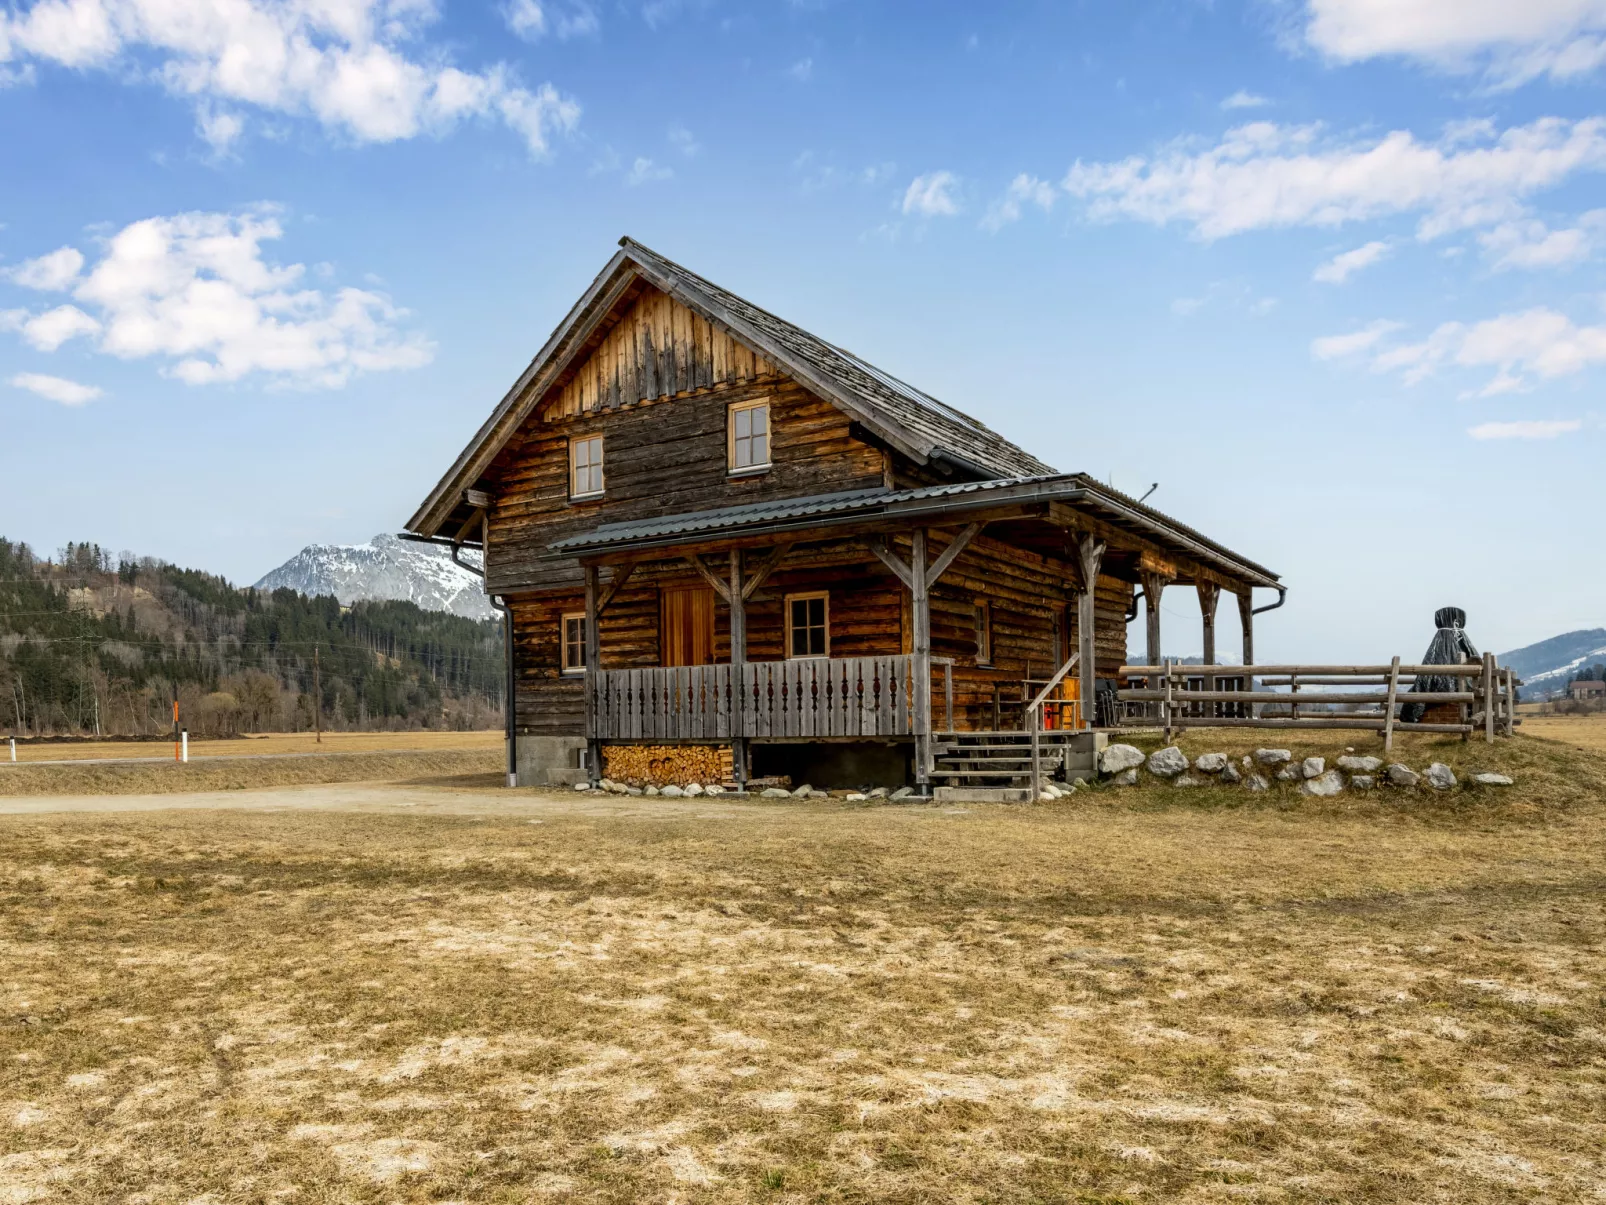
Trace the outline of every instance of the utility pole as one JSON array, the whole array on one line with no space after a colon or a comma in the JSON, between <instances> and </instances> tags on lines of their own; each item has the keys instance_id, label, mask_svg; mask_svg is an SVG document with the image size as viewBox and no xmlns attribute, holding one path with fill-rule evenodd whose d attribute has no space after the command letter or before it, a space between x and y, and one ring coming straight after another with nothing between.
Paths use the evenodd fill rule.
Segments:
<instances>
[{"instance_id":1,"label":"utility pole","mask_svg":"<svg viewBox=\"0 0 1606 1205\"><path fill-rule=\"evenodd\" d=\"M321 691L319 649L315 644L314 659L314 693L315 743L321 744Z\"/></svg>"}]
</instances>

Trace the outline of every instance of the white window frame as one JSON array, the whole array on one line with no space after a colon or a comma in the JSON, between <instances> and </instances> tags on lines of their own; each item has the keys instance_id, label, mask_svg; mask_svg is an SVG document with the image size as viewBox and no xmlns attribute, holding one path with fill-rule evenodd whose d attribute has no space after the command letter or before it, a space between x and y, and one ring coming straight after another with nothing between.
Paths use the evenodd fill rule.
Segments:
<instances>
[{"instance_id":1,"label":"white window frame","mask_svg":"<svg viewBox=\"0 0 1606 1205\"><path fill-rule=\"evenodd\" d=\"M755 475L766 472L773 466L773 412L770 397L734 403L727 408L727 463L728 475L735 476ZM738 413L750 413L763 410L765 419L764 445L765 459L745 465L737 465L738 438L736 431ZM746 438L750 446L753 438L750 433Z\"/></svg>"},{"instance_id":2,"label":"white window frame","mask_svg":"<svg viewBox=\"0 0 1606 1205\"><path fill-rule=\"evenodd\" d=\"M583 675L587 668L585 662L588 641L585 626L586 615L584 611L563 613L560 617L560 661L562 675ZM580 637L579 646L579 664L571 661L569 635L569 625L572 620L579 624Z\"/></svg>"},{"instance_id":3,"label":"white window frame","mask_svg":"<svg viewBox=\"0 0 1606 1205\"><path fill-rule=\"evenodd\" d=\"M787 660L829 659L831 641L830 600L829 591L811 591L784 595L785 615L784 635ZM794 653L793 628L793 603L810 601L816 599L823 600L823 652Z\"/></svg>"},{"instance_id":4,"label":"white window frame","mask_svg":"<svg viewBox=\"0 0 1606 1205\"><path fill-rule=\"evenodd\" d=\"M605 490L604 455L603 435L598 434L570 438L568 448L569 478L569 497L574 500L601 497ZM597 457L593 462L588 456L586 466L578 465L577 453L583 447L588 449L594 445ZM595 474L596 483L595 488L580 489L579 474L582 470L589 476ZM591 485L589 478L584 484Z\"/></svg>"}]
</instances>

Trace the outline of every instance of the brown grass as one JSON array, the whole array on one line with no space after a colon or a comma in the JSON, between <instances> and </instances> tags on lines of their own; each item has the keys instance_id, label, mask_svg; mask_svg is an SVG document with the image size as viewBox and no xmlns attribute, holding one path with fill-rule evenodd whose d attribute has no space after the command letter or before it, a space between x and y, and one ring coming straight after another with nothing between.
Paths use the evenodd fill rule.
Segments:
<instances>
[{"instance_id":1,"label":"brown grass","mask_svg":"<svg viewBox=\"0 0 1606 1205\"><path fill-rule=\"evenodd\" d=\"M448 749L382 753L333 753L320 756L258 759L240 758L178 764L169 760L115 764L47 765L0 764L0 796L118 795L224 791L325 783L383 781L474 774L493 774L505 764L501 740L491 749Z\"/></svg>"},{"instance_id":2,"label":"brown grass","mask_svg":"<svg viewBox=\"0 0 1606 1205\"><path fill-rule=\"evenodd\" d=\"M867 1201L1068 1202L1271 1200L1298 1202L1598 1201L1606 1174L1606 843L1600 762L1528 737L1479 756L1521 773L1516 792L1348 799L1316 808L1288 793L1252 800L1209 788L1087 792L1048 808L779 806L690 814L576 815L577 797L521 793L526 816L493 819L226 811L1 818L0 1200L191 1202Z\"/></svg>"},{"instance_id":3,"label":"brown grass","mask_svg":"<svg viewBox=\"0 0 1606 1205\"><path fill-rule=\"evenodd\" d=\"M1524 734L1563 742L1580 750L1601 753L1606 752L1606 712L1577 715L1524 716L1522 729Z\"/></svg>"},{"instance_id":4,"label":"brown grass","mask_svg":"<svg viewBox=\"0 0 1606 1205\"><path fill-rule=\"evenodd\" d=\"M202 740L192 736L189 749L193 758L256 756L280 754L386 752L502 748L505 737L501 731L481 731L329 732L318 744L313 733L276 733L256 734L233 739ZM173 760L173 744L169 741L131 741L108 740L17 744L18 763L49 761L116 758ZM9 749L0 740L0 762L9 757Z\"/></svg>"}]
</instances>

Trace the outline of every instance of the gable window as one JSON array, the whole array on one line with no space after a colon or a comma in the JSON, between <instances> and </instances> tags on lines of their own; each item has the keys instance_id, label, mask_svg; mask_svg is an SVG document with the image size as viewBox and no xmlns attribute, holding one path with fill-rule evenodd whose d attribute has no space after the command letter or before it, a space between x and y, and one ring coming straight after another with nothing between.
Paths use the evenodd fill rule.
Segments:
<instances>
[{"instance_id":1,"label":"gable window","mask_svg":"<svg viewBox=\"0 0 1606 1205\"><path fill-rule=\"evenodd\" d=\"M827 592L786 595L786 626L787 656L792 659L827 657L829 653L829 604Z\"/></svg>"},{"instance_id":2,"label":"gable window","mask_svg":"<svg viewBox=\"0 0 1606 1205\"><path fill-rule=\"evenodd\" d=\"M758 472L770 466L770 402L766 400L736 404L730 407L728 421L728 466L732 473Z\"/></svg>"},{"instance_id":3,"label":"gable window","mask_svg":"<svg viewBox=\"0 0 1606 1205\"><path fill-rule=\"evenodd\" d=\"M586 623L584 613L569 613L561 616L561 665L563 674L583 674L586 669Z\"/></svg>"},{"instance_id":4,"label":"gable window","mask_svg":"<svg viewBox=\"0 0 1606 1205\"><path fill-rule=\"evenodd\" d=\"M570 498L592 497L602 494L604 489L603 464L603 436L597 435L581 438L571 439L569 444L570 464Z\"/></svg>"}]
</instances>

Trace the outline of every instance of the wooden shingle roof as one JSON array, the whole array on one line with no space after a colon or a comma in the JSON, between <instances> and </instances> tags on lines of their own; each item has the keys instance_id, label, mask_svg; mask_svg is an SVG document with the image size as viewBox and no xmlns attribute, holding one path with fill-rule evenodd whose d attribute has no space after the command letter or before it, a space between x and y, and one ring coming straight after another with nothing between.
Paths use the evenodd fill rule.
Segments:
<instances>
[{"instance_id":1,"label":"wooden shingle roof","mask_svg":"<svg viewBox=\"0 0 1606 1205\"><path fill-rule=\"evenodd\" d=\"M636 280L645 280L767 358L806 387L842 409L880 439L921 464L935 461L975 479L1015 479L1055 474L1056 470L979 422L833 344L749 302L627 237L619 249L408 523L407 530L428 536L437 534L552 385L583 350L588 339Z\"/></svg>"}]
</instances>

